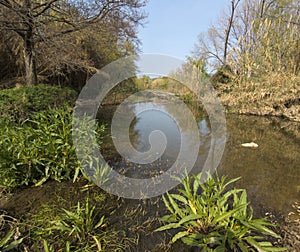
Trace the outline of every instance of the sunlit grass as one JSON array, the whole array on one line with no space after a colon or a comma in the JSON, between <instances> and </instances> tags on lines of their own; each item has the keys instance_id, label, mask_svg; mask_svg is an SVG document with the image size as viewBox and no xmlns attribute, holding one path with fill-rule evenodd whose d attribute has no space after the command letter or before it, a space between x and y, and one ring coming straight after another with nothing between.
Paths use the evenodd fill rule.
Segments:
<instances>
[{"instance_id":1,"label":"sunlit grass","mask_svg":"<svg viewBox=\"0 0 300 252\"><path fill-rule=\"evenodd\" d=\"M247 195L245 189L228 189L228 186L235 182L237 178L226 182L224 177L220 178L209 175L205 183L202 182L202 173L192 177L188 177L182 181L183 189L179 189L179 194L173 194L167 193L163 198L165 204L170 214L165 216L161 220L166 224L155 231L161 231L174 229L178 232L173 236L171 243L181 240L188 245L198 247L205 251L251 251L255 249L259 251L284 251L286 248L276 248L268 241L267 237L281 238L268 227L274 226L265 219L253 219L252 211L247 200Z\"/></svg>"}]
</instances>

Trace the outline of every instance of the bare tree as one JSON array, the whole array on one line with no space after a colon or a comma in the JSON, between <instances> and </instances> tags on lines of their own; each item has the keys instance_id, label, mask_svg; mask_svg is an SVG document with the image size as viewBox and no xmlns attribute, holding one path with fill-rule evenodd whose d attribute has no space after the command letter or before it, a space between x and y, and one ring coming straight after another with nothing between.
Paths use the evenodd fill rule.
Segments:
<instances>
[{"instance_id":1,"label":"bare tree","mask_svg":"<svg viewBox=\"0 0 300 252\"><path fill-rule=\"evenodd\" d=\"M230 34L233 26L235 14L235 12L240 1L241 0L231 0L231 8L230 15L228 20L227 29L225 31L224 51L223 58L223 65L227 65L227 56L228 52L229 40Z\"/></svg>"},{"instance_id":2,"label":"bare tree","mask_svg":"<svg viewBox=\"0 0 300 252\"><path fill-rule=\"evenodd\" d=\"M296 0L231 0L229 11L223 14L219 22L209 28L208 33L200 35L194 51L194 57L207 60L210 67L217 69L226 65L240 78L258 77L272 73L283 72L294 74L298 74L300 68L299 63L300 55L299 51L300 31L300 3Z\"/></svg>"},{"instance_id":3,"label":"bare tree","mask_svg":"<svg viewBox=\"0 0 300 252\"><path fill-rule=\"evenodd\" d=\"M140 7L144 6L145 2L140 0L74 0L0 0L0 31L11 31L22 40L24 51L24 56L26 83L36 85L38 81L37 78L36 53L36 44L41 43L45 44L72 33L85 29L94 24L104 22L106 18L118 15L129 22L138 22L143 19L143 15L140 11Z\"/></svg>"},{"instance_id":4,"label":"bare tree","mask_svg":"<svg viewBox=\"0 0 300 252\"><path fill-rule=\"evenodd\" d=\"M233 26L234 26L236 10L240 1L241 0L232 0L230 6L229 12L223 12L217 24L212 26L208 29L207 33L203 33L198 36L198 42L195 46L193 51L194 57L199 58L207 62L209 67L215 68L219 68L226 65L229 51L233 45L231 38L233 31Z\"/></svg>"}]
</instances>

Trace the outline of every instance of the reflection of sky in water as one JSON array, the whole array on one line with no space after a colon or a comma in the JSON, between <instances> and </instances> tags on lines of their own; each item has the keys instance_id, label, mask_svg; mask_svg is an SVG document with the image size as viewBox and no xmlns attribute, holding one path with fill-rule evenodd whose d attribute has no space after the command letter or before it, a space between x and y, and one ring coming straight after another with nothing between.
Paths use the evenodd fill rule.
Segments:
<instances>
[{"instance_id":1,"label":"reflection of sky in water","mask_svg":"<svg viewBox=\"0 0 300 252\"><path fill-rule=\"evenodd\" d=\"M291 205L295 200L299 201L300 191L300 186L299 182L300 174L299 164L300 156L299 148L300 144L298 140L286 133L280 125L277 126L271 123L268 118L248 116L238 117L231 115L227 117L227 141L225 151L218 171L220 175L225 174L228 178L243 177L235 184L239 188L246 188L252 205L257 212L265 208L269 208L285 212L292 211ZM118 160L115 166L118 171L128 177L143 178L149 178L169 169L172 164L171 159L176 158L180 148L180 131L174 119L166 114L176 111L176 106L167 104L167 102L155 106L162 111L152 110L139 114L136 119L131 125L131 137L132 143L135 147L147 150L150 147L148 138L151 131L159 129L166 135L168 143L165 154L157 161L150 165L140 165ZM197 120L200 136L200 145L198 158L192 173L200 172L206 159L210 147L211 133L209 119L200 116ZM146 107L149 108L149 102L133 103L132 111L136 113ZM241 143L255 141L260 146L255 149L241 147ZM216 144L220 144L221 139L216 139ZM184 129L182 129L182 135L184 138ZM193 141L189 142L193 147ZM184 119L184 114L180 114Z\"/></svg>"},{"instance_id":2,"label":"reflection of sky in water","mask_svg":"<svg viewBox=\"0 0 300 252\"><path fill-rule=\"evenodd\" d=\"M181 144L181 140L187 142L191 148L195 148L197 139L190 139L189 134L190 127L189 126L191 122L185 122L184 128L179 128L177 121L178 119L182 120L186 120L186 117L184 113L180 113L180 111L176 111L176 106L171 103L160 104L148 102L142 102L138 103L134 103L132 109L136 116L135 120L132 122L130 130L130 138L133 145L136 150L143 152L150 150L149 137L150 133L155 130L160 130L166 136L167 144L165 151L159 160L151 164L143 165L137 165L141 172L143 172L143 167L146 172L155 169L167 171L176 160L180 151ZM206 159L210 146L210 131L209 126L205 119L201 118L199 122L195 122L199 129L200 143L199 155L195 166L202 167ZM132 176L136 177L137 169L133 169L136 165L134 164L132 169L127 171L125 174L130 177ZM126 165L122 163L123 166Z\"/></svg>"},{"instance_id":3,"label":"reflection of sky in water","mask_svg":"<svg viewBox=\"0 0 300 252\"><path fill-rule=\"evenodd\" d=\"M208 126L207 120L206 119L202 119L199 123L198 121L198 125L199 131L201 136L206 136L210 134L211 132L211 131Z\"/></svg>"},{"instance_id":4,"label":"reflection of sky in water","mask_svg":"<svg viewBox=\"0 0 300 252\"><path fill-rule=\"evenodd\" d=\"M180 148L181 139L180 138L180 131L175 120L166 113L168 113L163 105L152 109L151 108L151 103L136 103L134 111L136 115L136 119L132 129L131 130L132 135L131 140L135 148L140 151L145 151L150 148L149 141L149 136L152 131L156 130L160 130L166 136L167 142L167 146L165 151L161 158L162 159L176 159ZM145 108L151 109L149 110L140 113L140 111Z\"/></svg>"}]
</instances>

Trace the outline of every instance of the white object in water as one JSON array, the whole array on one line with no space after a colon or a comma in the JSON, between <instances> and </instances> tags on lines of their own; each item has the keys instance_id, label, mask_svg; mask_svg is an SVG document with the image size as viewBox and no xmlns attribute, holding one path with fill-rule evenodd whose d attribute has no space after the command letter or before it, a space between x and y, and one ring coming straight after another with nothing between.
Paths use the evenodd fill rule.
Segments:
<instances>
[{"instance_id":1,"label":"white object in water","mask_svg":"<svg viewBox=\"0 0 300 252\"><path fill-rule=\"evenodd\" d=\"M258 146L259 145L253 142L249 142L251 143L245 143L241 144L241 146L251 148L257 148Z\"/></svg>"}]
</instances>

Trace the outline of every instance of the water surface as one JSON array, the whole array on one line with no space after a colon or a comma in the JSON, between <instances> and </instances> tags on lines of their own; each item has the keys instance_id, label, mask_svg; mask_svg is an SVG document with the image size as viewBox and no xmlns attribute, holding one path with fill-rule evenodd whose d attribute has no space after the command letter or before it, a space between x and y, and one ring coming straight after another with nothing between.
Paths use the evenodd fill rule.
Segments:
<instances>
[{"instance_id":1,"label":"water surface","mask_svg":"<svg viewBox=\"0 0 300 252\"><path fill-rule=\"evenodd\" d=\"M277 211L285 214L292 210L291 205L296 201L300 201L300 138L281 126L287 123L279 119L250 116L227 116L227 142L221 163L218 169L218 174L228 176L228 178L241 177L235 186L247 189L249 199L255 211L259 215L270 210ZM107 144L103 151L105 156L118 172L128 177L141 178L149 178L160 174L169 169L176 159L180 150L180 134L184 135L188 128L180 130L174 119L168 116L169 112L175 109L173 104L167 102L161 106L160 111L150 110L137 114L131 125L129 132L132 145L140 152L146 151L150 148L149 135L153 130L161 130L167 138L167 145L163 155L153 163L144 165L128 162L118 155L112 144ZM198 157L192 172L195 173L201 171L206 159L211 145L210 140L211 131L208 116L198 107L192 109L196 117L200 139L200 147L198 151ZM258 144L258 148L245 148L240 145L247 142L254 142ZM134 103L132 111L139 111L139 106L149 105L146 101ZM104 113L113 113L115 107L106 107ZM294 130L299 132L299 124L294 123ZM191 147L195 145L194 139L189 139ZM106 115L100 114L100 119L104 119Z\"/></svg>"}]
</instances>

